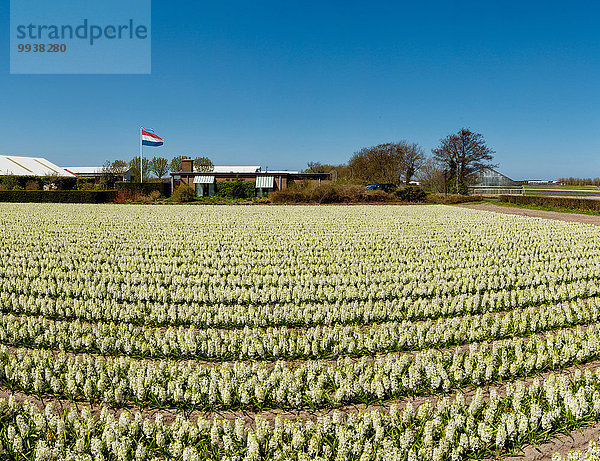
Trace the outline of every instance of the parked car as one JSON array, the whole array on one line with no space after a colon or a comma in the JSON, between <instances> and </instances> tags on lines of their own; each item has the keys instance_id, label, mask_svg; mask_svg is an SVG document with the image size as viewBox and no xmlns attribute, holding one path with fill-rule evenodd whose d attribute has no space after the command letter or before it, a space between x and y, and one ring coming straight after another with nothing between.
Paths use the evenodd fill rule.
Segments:
<instances>
[{"instance_id":1,"label":"parked car","mask_svg":"<svg viewBox=\"0 0 600 461\"><path fill-rule=\"evenodd\" d=\"M398 187L394 184L390 183L375 183L377 184L372 184L367 186L366 188L370 190L382 190L386 192L391 192L393 191Z\"/></svg>"}]
</instances>

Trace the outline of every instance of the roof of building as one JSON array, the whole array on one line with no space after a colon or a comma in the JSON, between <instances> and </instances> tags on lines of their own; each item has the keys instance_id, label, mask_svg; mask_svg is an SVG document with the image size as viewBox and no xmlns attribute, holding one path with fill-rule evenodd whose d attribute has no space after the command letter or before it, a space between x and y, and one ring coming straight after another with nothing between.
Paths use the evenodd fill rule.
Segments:
<instances>
[{"instance_id":1,"label":"roof of building","mask_svg":"<svg viewBox=\"0 0 600 461\"><path fill-rule=\"evenodd\" d=\"M518 185L518 183L505 175L489 167L484 167L476 172L477 180L478 182L473 186L514 186Z\"/></svg>"},{"instance_id":2,"label":"roof of building","mask_svg":"<svg viewBox=\"0 0 600 461\"><path fill-rule=\"evenodd\" d=\"M170 176L178 176L182 175L189 176L212 176L225 177L233 174L236 175L241 175L246 177L250 176L267 175L287 175L309 179L326 178L330 177L330 173L302 173L295 170L272 170L262 171L259 166L255 171L253 167L243 167L246 171L242 171L237 167L215 167L214 171L206 172L191 171L189 172L171 172ZM232 170L232 168L238 168L238 170Z\"/></svg>"},{"instance_id":3,"label":"roof of building","mask_svg":"<svg viewBox=\"0 0 600 461\"><path fill-rule=\"evenodd\" d=\"M73 174L80 175L84 174L91 175L101 174L103 170L103 167L63 167L63 169Z\"/></svg>"},{"instance_id":4,"label":"roof of building","mask_svg":"<svg viewBox=\"0 0 600 461\"><path fill-rule=\"evenodd\" d=\"M9 155L0 155L0 175L35 176L62 176L71 177L75 175L66 171L62 168L42 157L17 156Z\"/></svg>"},{"instance_id":5,"label":"roof of building","mask_svg":"<svg viewBox=\"0 0 600 461\"><path fill-rule=\"evenodd\" d=\"M261 166L217 166L215 165L210 173L256 173L261 171Z\"/></svg>"}]
</instances>

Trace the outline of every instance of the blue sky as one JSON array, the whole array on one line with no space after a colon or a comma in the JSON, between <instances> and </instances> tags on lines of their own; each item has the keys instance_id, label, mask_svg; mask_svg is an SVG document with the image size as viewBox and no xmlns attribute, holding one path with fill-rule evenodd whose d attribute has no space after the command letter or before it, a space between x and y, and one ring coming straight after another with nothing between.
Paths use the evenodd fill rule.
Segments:
<instances>
[{"instance_id":1,"label":"blue sky","mask_svg":"<svg viewBox=\"0 0 600 461\"><path fill-rule=\"evenodd\" d=\"M600 40L597 30L600 6L591 1L570 3L555 1L455 1L433 2L319 1L193 2L153 0L152 5L152 74L144 75L9 75L9 34L0 34L0 132L4 141L0 152L18 155L40 154L60 165L92 166L117 158L128 159L139 151L139 124L153 128L166 140L163 148L145 148L145 155L208 155L215 164L244 164L293 169L305 168L306 162L341 163L362 147L403 139L420 143L428 154L444 136L466 126L482 134L495 151L500 170L515 179L569 176L600 176ZM9 1L0 0L0 29L9 29Z\"/></svg>"}]
</instances>

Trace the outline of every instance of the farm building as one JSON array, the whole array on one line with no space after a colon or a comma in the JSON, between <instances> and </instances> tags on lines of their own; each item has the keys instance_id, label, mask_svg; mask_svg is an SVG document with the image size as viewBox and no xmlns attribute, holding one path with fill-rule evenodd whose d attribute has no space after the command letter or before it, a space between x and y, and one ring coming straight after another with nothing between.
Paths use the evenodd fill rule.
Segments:
<instances>
[{"instance_id":1,"label":"farm building","mask_svg":"<svg viewBox=\"0 0 600 461\"><path fill-rule=\"evenodd\" d=\"M216 186L218 181L234 181L241 180L254 182L257 196L265 196L274 191L284 189L296 181L306 181L318 183L330 179L330 173L304 173L286 170L263 171L260 166L214 166L210 172L194 172L192 159L182 159L182 172L171 173L171 183L173 190L181 184L187 184L195 190L197 196L214 196L216 192Z\"/></svg>"},{"instance_id":2,"label":"farm building","mask_svg":"<svg viewBox=\"0 0 600 461\"><path fill-rule=\"evenodd\" d=\"M471 195L482 195L515 194L520 195L523 193L523 189L522 185L492 168L487 167L481 169L475 173L476 179L474 184L468 187Z\"/></svg>"},{"instance_id":3,"label":"farm building","mask_svg":"<svg viewBox=\"0 0 600 461\"><path fill-rule=\"evenodd\" d=\"M66 171L75 175L76 176L83 178L98 180L106 173L105 167L63 167ZM130 170L126 170L122 175L118 175L114 174L113 177L117 177L124 182L131 182L134 178L133 174Z\"/></svg>"},{"instance_id":4,"label":"farm building","mask_svg":"<svg viewBox=\"0 0 600 461\"><path fill-rule=\"evenodd\" d=\"M67 171L44 158L40 157L19 156L7 155L0 155L0 175L31 176L50 176L75 177L75 175Z\"/></svg>"},{"instance_id":5,"label":"farm building","mask_svg":"<svg viewBox=\"0 0 600 461\"><path fill-rule=\"evenodd\" d=\"M72 174L80 177L91 178L101 178L103 171L103 167L64 167L63 169Z\"/></svg>"}]
</instances>

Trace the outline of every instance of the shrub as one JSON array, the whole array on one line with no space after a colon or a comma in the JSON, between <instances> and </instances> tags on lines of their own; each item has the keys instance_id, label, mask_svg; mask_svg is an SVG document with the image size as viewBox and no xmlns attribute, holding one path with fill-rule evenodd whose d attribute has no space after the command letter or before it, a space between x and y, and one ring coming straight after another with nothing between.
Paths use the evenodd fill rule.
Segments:
<instances>
[{"instance_id":1,"label":"shrub","mask_svg":"<svg viewBox=\"0 0 600 461\"><path fill-rule=\"evenodd\" d=\"M353 184L344 184L342 185L336 185L337 192L339 197L340 197L340 201L347 203L359 202L365 199L367 194L364 186L357 185Z\"/></svg>"},{"instance_id":2,"label":"shrub","mask_svg":"<svg viewBox=\"0 0 600 461\"><path fill-rule=\"evenodd\" d=\"M413 186L407 186L403 188L396 190L395 194L400 200L410 202L422 202L426 199L426 194L421 188Z\"/></svg>"},{"instance_id":3,"label":"shrub","mask_svg":"<svg viewBox=\"0 0 600 461\"><path fill-rule=\"evenodd\" d=\"M363 186L350 184L338 185L333 185L329 183L325 183L320 185L312 187L299 187L295 186L290 188L274 192L270 197L272 203L349 203L372 202L382 202L394 200L395 196L379 190L368 190Z\"/></svg>"},{"instance_id":4,"label":"shrub","mask_svg":"<svg viewBox=\"0 0 600 461\"><path fill-rule=\"evenodd\" d=\"M182 182L175 190L172 195L173 201L178 202L192 202L195 198L195 193L193 189L188 185Z\"/></svg>"},{"instance_id":5,"label":"shrub","mask_svg":"<svg viewBox=\"0 0 600 461\"><path fill-rule=\"evenodd\" d=\"M28 181L27 181L25 186L25 190L38 190L40 189L40 185L38 181L34 180L30 180Z\"/></svg>"},{"instance_id":6,"label":"shrub","mask_svg":"<svg viewBox=\"0 0 600 461\"><path fill-rule=\"evenodd\" d=\"M18 180L15 176L11 175L5 175L7 176L3 176L1 181L2 189L3 190L9 191L18 188L19 184Z\"/></svg>"},{"instance_id":7,"label":"shrub","mask_svg":"<svg viewBox=\"0 0 600 461\"><path fill-rule=\"evenodd\" d=\"M270 194L269 198L271 202L276 203L304 203L309 201L307 189L296 187L292 187L285 189L276 191Z\"/></svg>"},{"instance_id":8,"label":"shrub","mask_svg":"<svg viewBox=\"0 0 600 461\"><path fill-rule=\"evenodd\" d=\"M118 190L114 203L121 204L132 202L136 202L140 200L141 195L139 192L128 190Z\"/></svg>"},{"instance_id":9,"label":"shrub","mask_svg":"<svg viewBox=\"0 0 600 461\"><path fill-rule=\"evenodd\" d=\"M216 195L220 197L229 198L254 198L256 189L255 189L255 181L247 181L237 180L235 181L217 181L215 186L216 188Z\"/></svg>"},{"instance_id":10,"label":"shrub","mask_svg":"<svg viewBox=\"0 0 600 461\"><path fill-rule=\"evenodd\" d=\"M49 203L104 203L116 200L116 191L109 190L107 191L82 191L72 190L68 191L20 190L13 190L7 191L0 191L0 202L26 202Z\"/></svg>"},{"instance_id":11,"label":"shrub","mask_svg":"<svg viewBox=\"0 0 600 461\"><path fill-rule=\"evenodd\" d=\"M364 193L363 200L369 202L383 202L392 200L395 196L382 190L370 190L366 189Z\"/></svg>"},{"instance_id":12,"label":"shrub","mask_svg":"<svg viewBox=\"0 0 600 461\"><path fill-rule=\"evenodd\" d=\"M166 182L153 182L135 183L131 183L119 181L115 183L115 189L120 190L135 191L145 195L149 195L154 191L158 191L161 196L168 197L171 195L171 184Z\"/></svg>"},{"instance_id":13,"label":"shrub","mask_svg":"<svg viewBox=\"0 0 600 461\"><path fill-rule=\"evenodd\" d=\"M331 184L321 184L309 190L310 194L309 193L310 200L319 203L336 203L341 201L341 198L336 189L336 187Z\"/></svg>"}]
</instances>

